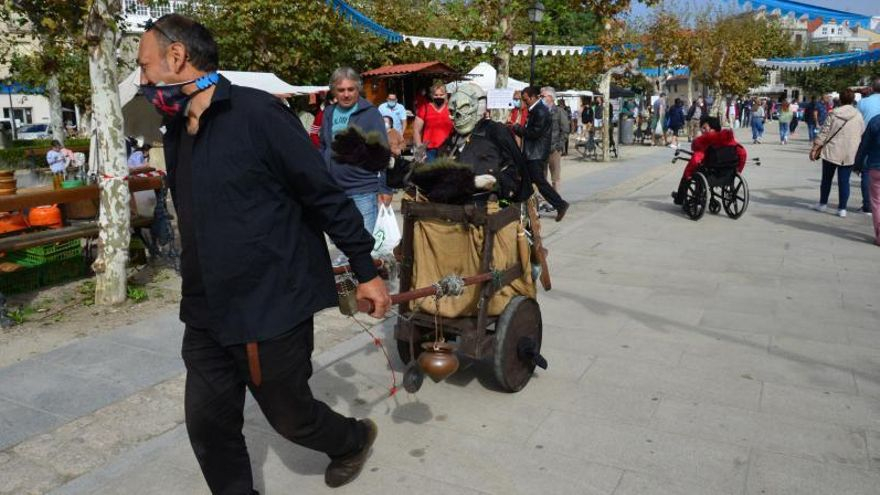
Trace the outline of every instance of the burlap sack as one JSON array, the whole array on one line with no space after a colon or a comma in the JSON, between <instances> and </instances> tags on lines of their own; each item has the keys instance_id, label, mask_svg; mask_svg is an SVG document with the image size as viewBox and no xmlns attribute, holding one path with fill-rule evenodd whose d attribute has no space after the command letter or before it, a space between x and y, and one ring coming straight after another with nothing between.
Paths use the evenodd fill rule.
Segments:
<instances>
[{"instance_id":1,"label":"burlap sack","mask_svg":"<svg viewBox=\"0 0 880 495\"><path fill-rule=\"evenodd\" d=\"M471 276L479 273L484 234L484 228L464 223L452 223L439 220L419 220L414 222L413 249L413 284L415 288L429 286L447 275ZM499 315L510 300L517 294L535 298L536 288L532 280L527 245L518 241L519 222L512 222L496 233L491 268L495 270L504 270L527 261L523 269L523 276L497 291L489 301L488 312L490 316ZM439 303L433 296L413 301L413 308L422 312L449 318L477 316L479 297L478 285L466 286L463 295L439 298ZM490 205L489 212L498 211L497 205Z\"/></svg>"}]
</instances>

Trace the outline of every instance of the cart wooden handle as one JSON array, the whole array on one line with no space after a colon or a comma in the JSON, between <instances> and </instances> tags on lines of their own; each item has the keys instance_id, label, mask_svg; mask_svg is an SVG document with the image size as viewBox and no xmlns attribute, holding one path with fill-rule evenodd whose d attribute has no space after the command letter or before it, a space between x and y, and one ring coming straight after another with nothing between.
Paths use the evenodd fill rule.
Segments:
<instances>
[{"instance_id":1,"label":"cart wooden handle","mask_svg":"<svg viewBox=\"0 0 880 495\"><path fill-rule=\"evenodd\" d=\"M437 290L434 286L428 286L396 294L390 295L392 304L397 304L435 295ZM462 278L465 286L491 281L495 275L490 272ZM375 309L372 301L365 299L357 299L357 311L364 313L372 313Z\"/></svg>"}]
</instances>

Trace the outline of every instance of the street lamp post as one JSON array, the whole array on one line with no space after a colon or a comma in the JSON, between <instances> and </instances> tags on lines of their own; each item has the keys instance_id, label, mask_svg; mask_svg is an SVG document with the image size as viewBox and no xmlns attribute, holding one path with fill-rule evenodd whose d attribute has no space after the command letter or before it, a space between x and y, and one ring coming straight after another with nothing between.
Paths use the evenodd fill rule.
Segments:
<instances>
[{"instance_id":1,"label":"street lamp post","mask_svg":"<svg viewBox=\"0 0 880 495\"><path fill-rule=\"evenodd\" d=\"M532 6L527 9L528 17L532 25L531 40L530 78L529 81L530 86L534 85L536 49L536 25L542 21L545 8L543 4L539 1L536 1Z\"/></svg>"}]
</instances>

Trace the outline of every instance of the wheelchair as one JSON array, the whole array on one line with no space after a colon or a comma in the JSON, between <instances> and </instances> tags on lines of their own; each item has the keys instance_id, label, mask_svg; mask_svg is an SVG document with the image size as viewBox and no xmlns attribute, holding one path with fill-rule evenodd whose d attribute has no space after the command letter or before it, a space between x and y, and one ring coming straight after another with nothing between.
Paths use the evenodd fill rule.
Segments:
<instances>
[{"instance_id":1,"label":"wheelchair","mask_svg":"<svg viewBox=\"0 0 880 495\"><path fill-rule=\"evenodd\" d=\"M729 218L738 219L745 213L749 204L749 191L748 184L744 178L737 170L739 161L736 146L710 147L706 152L704 161L693 174L687 184L681 208L689 218L696 221L702 217L707 209L712 214L717 214L723 209ZM679 148L675 153L672 163L679 161L687 162L694 153ZM751 163L760 166L760 158L754 158Z\"/></svg>"}]
</instances>

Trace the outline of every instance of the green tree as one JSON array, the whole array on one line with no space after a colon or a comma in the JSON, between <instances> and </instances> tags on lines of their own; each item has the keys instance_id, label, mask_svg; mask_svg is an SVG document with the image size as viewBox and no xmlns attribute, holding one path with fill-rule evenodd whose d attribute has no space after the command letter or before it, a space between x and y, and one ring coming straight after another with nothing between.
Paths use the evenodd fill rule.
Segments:
<instances>
[{"instance_id":1,"label":"green tree","mask_svg":"<svg viewBox=\"0 0 880 495\"><path fill-rule=\"evenodd\" d=\"M20 76L32 83L45 85L50 104L50 121L54 138L64 141L64 129L62 117L61 74L66 70L71 70L73 60L66 54L81 48L77 43L83 28L83 21L89 4L84 0L4 0L0 9L0 22L15 26L27 33L37 41L38 47L32 54L13 49L8 51L12 58L17 60L17 64L12 67L25 71L20 74L11 71L11 75Z\"/></svg>"}]
</instances>

